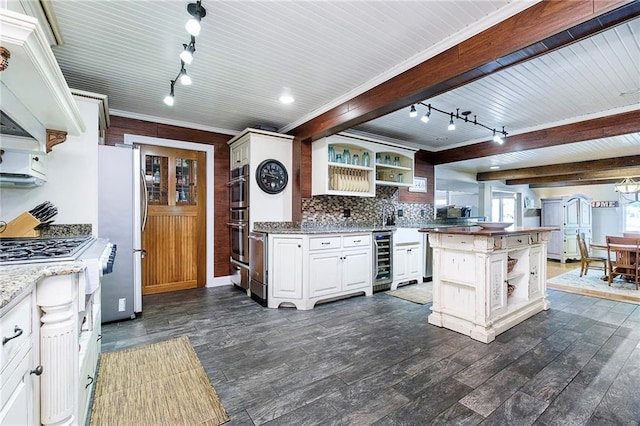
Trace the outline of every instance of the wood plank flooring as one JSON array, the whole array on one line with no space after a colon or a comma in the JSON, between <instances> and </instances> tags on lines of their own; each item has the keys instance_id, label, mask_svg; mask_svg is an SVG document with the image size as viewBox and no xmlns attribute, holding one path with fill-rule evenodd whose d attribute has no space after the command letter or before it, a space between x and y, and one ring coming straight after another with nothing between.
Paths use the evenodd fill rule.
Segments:
<instances>
[{"instance_id":1,"label":"wood plank flooring","mask_svg":"<svg viewBox=\"0 0 640 426\"><path fill-rule=\"evenodd\" d=\"M502 334L491 344L482 344L458 333L427 324L429 307L379 293L318 305L313 311L263 308L233 286L187 290L144 297L144 314L139 319L103 325L103 351L107 352L184 335L188 335L232 420L227 425L496 425L640 425L640 306L549 290L550 308Z\"/></svg>"}]
</instances>

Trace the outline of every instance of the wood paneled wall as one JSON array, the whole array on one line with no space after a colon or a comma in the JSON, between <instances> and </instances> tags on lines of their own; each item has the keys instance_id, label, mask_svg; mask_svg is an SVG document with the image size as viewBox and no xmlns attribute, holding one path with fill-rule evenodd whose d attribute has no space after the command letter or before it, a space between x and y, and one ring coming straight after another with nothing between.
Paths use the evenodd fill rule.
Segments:
<instances>
[{"instance_id":1,"label":"wood paneled wall","mask_svg":"<svg viewBox=\"0 0 640 426\"><path fill-rule=\"evenodd\" d=\"M435 179L434 166L431 158L433 153L421 150L416 152L414 158L414 176L419 177L426 177L427 181L427 193L409 192L407 188L399 188L399 201L403 203L421 203L434 204L435 198Z\"/></svg>"},{"instance_id":2,"label":"wood paneled wall","mask_svg":"<svg viewBox=\"0 0 640 426\"><path fill-rule=\"evenodd\" d=\"M229 220L229 205L227 184L229 179L229 149L227 142L234 136L192 129L110 115L110 127L106 130L105 141L106 145L113 145L124 142L124 134L129 134L199 143L214 146L214 194L216 194L214 202L214 276L226 276L232 272L229 261L230 251L228 229L226 224Z\"/></svg>"}]
</instances>

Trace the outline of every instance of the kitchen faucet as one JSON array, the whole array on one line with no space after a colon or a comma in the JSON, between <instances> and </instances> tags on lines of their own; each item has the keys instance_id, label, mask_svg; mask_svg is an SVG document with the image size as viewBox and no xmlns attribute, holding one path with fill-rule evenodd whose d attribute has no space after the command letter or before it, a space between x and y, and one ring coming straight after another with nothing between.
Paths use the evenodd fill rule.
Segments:
<instances>
[{"instance_id":1,"label":"kitchen faucet","mask_svg":"<svg viewBox=\"0 0 640 426\"><path fill-rule=\"evenodd\" d=\"M395 216L394 207L392 203L384 203L382 209L381 220L382 218L382 226L391 226L395 225ZM388 209L390 212L390 214L387 214Z\"/></svg>"}]
</instances>

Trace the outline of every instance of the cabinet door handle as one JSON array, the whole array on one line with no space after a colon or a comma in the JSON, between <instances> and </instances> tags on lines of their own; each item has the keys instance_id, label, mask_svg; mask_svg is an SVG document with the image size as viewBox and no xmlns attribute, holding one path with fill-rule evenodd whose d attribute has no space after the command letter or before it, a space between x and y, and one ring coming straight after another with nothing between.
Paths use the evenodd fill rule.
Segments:
<instances>
[{"instance_id":1,"label":"cabinet door handle","mask_svg":"<svg viewBox=\"0 0 640 426\"><path fill-rule=\"evenodd\" d=\"M518 243L522 243L523 241L520 239L517 240Z\"/></svg>"},{"instance_id":2,"label":"cabinet door handle","mask_svg":"<svg viewBox=\"0 0 640 426\"><path fill-rule=\"evenodd\" d=\"M87 378L89 381L85 387L86 390L93 382L94 380L94 378L88 375L87 374Z\"/></svg>"},{"instance_id":3,"label":"cabinet door handle","mask_svg":"<svg viewBox=\"0 0 640 426\"><path fill-rule=\"evenodd\" d=\"M43 369L42 365L38 365L35 369L30 371L30 374L36 374L34 375L39 376L43 373Z\"/></svg>"},{"instance_id":4,"label":"cabinet door handle","mask_svg":"<svg viewBox=\"0 0 640 426\"><path fill-rule=\"evenodd\" d=\"M22 335L23 334L23 330L18 327L20 326L16 325L14 329L14 333L16 333L11 337L3 337L2 344L3 345L4 345L11 340L16 338Z\"/></svg>"},{"instance_id":5,"label":"cabinet door handle","mask_svg":"<svg viewBox=\"0 0 640 426\"><path fill-rule=\"evenodd\" d=\"M96 341L100 341L102 338L103 337L102 334L99 334L96 340Z\"/></svg>"}]
</instances>

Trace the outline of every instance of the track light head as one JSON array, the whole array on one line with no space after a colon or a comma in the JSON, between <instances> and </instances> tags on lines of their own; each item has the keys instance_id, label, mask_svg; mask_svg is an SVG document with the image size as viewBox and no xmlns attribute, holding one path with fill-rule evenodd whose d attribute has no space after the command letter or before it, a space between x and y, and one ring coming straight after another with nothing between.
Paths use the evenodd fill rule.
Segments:
<instances>
[{"instance_id":1,"label":"track light head","mask_svg":"<svg viewBox=\"0 0 640 426\"><path fill-rule=\"evenodd\" d=\"M200 32L200 19L207 15L205 8L201 6L201 1L199 0L195 3L189 3L187 6L187 11L193 18L189 19L185 25L187 32L193 36L198 36Z\"/></svg>"},{"instance_id":2,"label":"track light head","mask_svg":"<svg viewBox=\"0 0 640 426\"><path fill-rule=\"evenodd\" d=\"M175 80L171 80L171 85L170 94L166 95L164 99L164 103L169 106L173 106L174 104L174 90Z\"/></svg>"},{"instance_id":3,"label":"track light head","mask_svg":"<svg viewBox=\"0 0 640 426\"><path fill-rule=\"evenodd\" d=\"M409 115L411 118L415 118L417 115L417 111L414 104L413 106L412 104Z\"/></svg>"},{"instance_id":4,"label":"track light head","mask_svg":"<svg viewBox=\"0 0 640 426\"><path fill-rule=\"evenodd\" d=\"M430 118L430 108L425 115L421 117L421 121L424 123L428 123Z\"/></svg>"},{"instance_id":5,"label":"track light head","mask_svg":"<svg viewBox=\"0 0 640 426\"><path fill-rule=\"evenodd\" d=\"M455 125L453 121L453 113L451 113L450 120L448 127L448 130L453 131L451 130L455 130Z\"/></svg>"},{"instance_id":6,"label":"track light head","mask_svg":"<svg viewBox=\"0 0 640 426\"><path fill-rule=\"evenodd\" d=\"M188 65L192 62L193 58L193 54L195 51L195 37L191 35L191 40L189 44L183 44L183 50L180 54L179 56L182 61Z\"/></svg>"},{"instance_id":7,"label":"track light head","mask_svg":"<svg viewBox=\"0 0 640 426\"><path fill-rule=\"evenodd\" d=\"M500 135L496 133L495 128L493 131L493 141L501 145L505 142L504 141Z\"/></svg>"}]
</instances>

